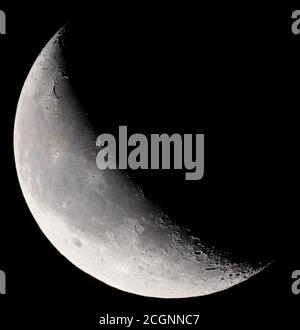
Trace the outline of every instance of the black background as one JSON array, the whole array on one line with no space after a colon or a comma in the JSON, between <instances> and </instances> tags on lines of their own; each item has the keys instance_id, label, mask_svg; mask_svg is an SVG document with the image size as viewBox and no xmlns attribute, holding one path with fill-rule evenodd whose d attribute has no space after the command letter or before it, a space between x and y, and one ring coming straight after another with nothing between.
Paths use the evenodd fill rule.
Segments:
<instances>
[{"instance_id":1,"label":"black background","mask_svg":"<svg viewBox=\"0 0 300 330\"><path fill-rule=\"evenodd\" d=\"M2 207L0 240L0 269L5 270L7 277L7 295L0 297L0 325L7 323L9 327L26 325L41 328L45 325L96 328L99 317L106 314L142 317L143 314L200 314L199 328L223 326L236 328L244 325L275 324L280 320L285 322L285 327L296 318L296 307L300 300L291 293L291 273L300 268L298 255L296 217L292 211L296 198L290 197L291 187L296 188L296 178L292 175L293 165L290 154L297 135L293 101L297 99L297 69L300 37L291 33L291 14L297 7L274 8L250 5L223 7L218 4L195 7L188 5L154 5L116 4L95 7L40 3L39 7L1 4L7 15L7 35L0 37L1 131ZM94 122L105 119L109 129L121 124L128 125L131 132L205 132L205 176L200 182L187 182L173 173L154 177L136 174L136 179L145 186L149 195L154 196L180 218L196 215L198 219L191 224L207 233L214 229L214 234L204 238L255 259L259 255L277 260L269 268L247 281L226 291L199 298L170 300L141 297L113 289L77 269L55 250L38 228L22 196L15 171L13 151L13 126L17 103L26 76L40 51L61 26L75 15L82 20L82 29L78 28L78 44L82 43L82 52L76 56L87 63L80 74L82 85L76 86L90 107L94 106ZM150 44L153 51L163 49L163 59L157 54L157 73L140 59L149 56ZM124 47L107 47L110 43L120 45L129 30L133 38L126 43L128 50L124 55ZM114 74L120 77L117 87L105 71L107 67L114 68ZM145 76L149 77L147 86L139 91L137 82ZM140 64L134 73L125 70L129 61ZM135 57L129 52L134 49Z\"/></svg>"}]
</instances>

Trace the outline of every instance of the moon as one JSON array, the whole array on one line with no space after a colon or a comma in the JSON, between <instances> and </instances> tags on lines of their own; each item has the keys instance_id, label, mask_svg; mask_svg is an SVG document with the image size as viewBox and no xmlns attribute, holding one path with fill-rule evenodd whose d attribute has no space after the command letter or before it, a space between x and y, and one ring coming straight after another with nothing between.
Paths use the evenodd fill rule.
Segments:
<instances>
[{"instance_id":1,"label":"moon","mask_svg":"<svg viewBox=\"0 0 300 330\"><path fill-rule=\"evenodd\" d=\"M255 265L245 259L236 260L226 252L204 244L199 236L182 227L144 195L143 190L134 183L124 172L99 170L96 165L96 157L98 150L96 144L97 134L70 81L64 51L68 36L68 26L64 26L54 36L45 47L34 63L23 87L18 104L14 130L14 151L18 177L23 194L30 210L41 230L58 251L77 267L88 274L112 287L131 293L144 296L164 298L182 298L206 295L221 291L246 280L263 269L267 264Z\"/></svg>"}]
</instances>

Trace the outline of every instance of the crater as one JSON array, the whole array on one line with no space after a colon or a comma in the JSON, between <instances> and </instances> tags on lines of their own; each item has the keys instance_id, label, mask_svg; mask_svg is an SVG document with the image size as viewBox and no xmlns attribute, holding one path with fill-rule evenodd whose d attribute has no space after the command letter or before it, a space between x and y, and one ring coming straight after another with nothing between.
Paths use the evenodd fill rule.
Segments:
<instances>
[{"instance_id":1,"label":"crater","mask_svg":"<svg viewBox=\"0 0 300 330\"><path fill-rule=\"evenodd\" d=\"M82 245L81 241L78 239L74 237L73 240L73 242L76 246L81 247Z\"/></svg>"}]
</instances>

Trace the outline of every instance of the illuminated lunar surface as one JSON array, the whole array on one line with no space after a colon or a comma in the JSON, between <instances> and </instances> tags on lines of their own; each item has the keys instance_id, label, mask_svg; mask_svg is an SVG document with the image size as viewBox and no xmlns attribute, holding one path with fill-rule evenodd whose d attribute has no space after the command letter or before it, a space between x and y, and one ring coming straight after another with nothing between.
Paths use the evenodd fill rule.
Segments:
<instances>
[{"instance_id":1,"label":"illuminated lunar surface","mask_svg":"<svg viewBox=\"0 0 300 330\"><path fill-rule=\"evenodd\" d=\"M179 298L206 295L226 289L247 279L264 268L265 265L255 266L246 261L233 261L226 253L203 245L200 237L183 229L145 197L142 190L136 187L125 174L117 171L101 171L96 166L96 157L98 150L96 144L97 135L93 129L72 88L65 70L65 62L63 51L67 30L63 27L48 43L34 64L26 80L19 100L14 131L14 147L16 164L19 181L26 201L35 219L42 231L59 252L80 269L101 281L115 288L128 292L146 296L166 298Z\"/></svg>"}]
</instances>

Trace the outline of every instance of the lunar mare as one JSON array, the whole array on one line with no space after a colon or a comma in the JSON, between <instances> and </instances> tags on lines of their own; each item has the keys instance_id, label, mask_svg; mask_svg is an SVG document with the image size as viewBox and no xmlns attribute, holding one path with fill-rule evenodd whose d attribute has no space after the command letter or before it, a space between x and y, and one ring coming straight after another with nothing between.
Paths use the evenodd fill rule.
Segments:
<instances>
[{"instance_id":1,"label":"lunar mare","mask_svg":"<svg viewBox=\"0 0 300 330\"><path fill-rule=\"evenodd\" d=\"M187 230L175 223L161 210L145 197L143 193L123 172L97 169L96 156L99 150L96 145L97 136L72 88L65 67L66 65L63 52L67 30L65 26L51 39L36 60L26 80L19 100L15 122L14 135L14 148L17 171L21 188L27 203L35 219L42 231L59 252L80 269L112 287L128 292L145 296L165 298L180 298L205 295L226 289L247 279L261 270L264 266L254 266L246 261L233 261L226 253L203 245L200 238L194 236Z\"/></svg>"}]
</instances>

